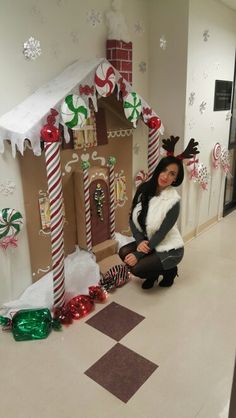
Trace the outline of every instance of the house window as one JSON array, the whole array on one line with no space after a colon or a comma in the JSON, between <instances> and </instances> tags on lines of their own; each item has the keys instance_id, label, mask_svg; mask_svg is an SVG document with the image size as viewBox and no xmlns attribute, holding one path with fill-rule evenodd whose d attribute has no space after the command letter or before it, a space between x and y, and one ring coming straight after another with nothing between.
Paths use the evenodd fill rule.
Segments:
<instances>
[{"instance_id":1,"label":"house window","mask_svg":"<svg viewBox=\"0 0 236 418\"><path fill-rule=\"evenodd\" d=\"M73 132L74 142L74 149L80 149L93 147L98 145L97 144L96 123L94 112L91 111L91 116L87 119L85 124L82 128L74 130Z\"/></svg>"}]
</instances>

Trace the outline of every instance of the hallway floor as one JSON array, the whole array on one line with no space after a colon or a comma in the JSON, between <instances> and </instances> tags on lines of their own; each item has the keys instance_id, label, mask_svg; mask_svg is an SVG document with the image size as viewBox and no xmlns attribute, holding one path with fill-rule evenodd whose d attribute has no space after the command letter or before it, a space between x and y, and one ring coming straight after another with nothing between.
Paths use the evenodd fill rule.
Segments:
<instances>
[{"instance_id":1,"label":"hallway floor","mask_svg":"<svg viewBox=\"0 0 236 418\"><path fill-rule=\"evenodd\" d=\"M230 396L236 345L236 317L235 313L236 277L236 251L235 246L236 210L209 230L186 244L184 258L179 268L179 276L171 288L164 289L157 285L151 290L141 290L141 280L136 278L129 281L125 286L110 293L105 304L96 304L95 309L90 315L57 333L53 331L46 340L23 342L15 342L11 333L0 332L0 416L6 418L208 418L227 418L227 406Z\"/></svg>"}]
</instances>

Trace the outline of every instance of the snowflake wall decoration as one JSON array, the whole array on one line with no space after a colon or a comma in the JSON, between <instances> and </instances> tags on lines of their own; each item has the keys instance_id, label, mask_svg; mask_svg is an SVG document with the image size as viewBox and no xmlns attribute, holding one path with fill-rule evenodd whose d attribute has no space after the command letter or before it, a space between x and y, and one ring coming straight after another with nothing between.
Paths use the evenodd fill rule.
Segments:
<instances>
[{"instance_id":1,"label":"snowflake wall decoration","mask_svg":"<svg viewBox=\"0 0 236 418\"><path fill-rule=\"evenodd\" d=\"M16 185L13 181L9 180L8 180L6 181L4 182L6 183L1 183L0 186L0 194L2 194L6 196L7 196L14 193L15 189L16 189Z\"/></svg>"},{"instance_id":2,"label":"snowflake wall decoration","mask_svg":"<svg viewBox=\"0 0 236 418\"><path fill-rule=\"evenodd\" d=\"M133 150L136 155L138 155L140 150L140 145L141 144L137 143L133 146Z\"/></svg>"},{"instance_id":3,"label":"snowflake wall decoration","mask_svg":"<svg viewBox=\"0 0 236 418\"><path fill-rule=\"evenodd\" d=\"M146 62L142 61L139 63L139 71L143 73L145 73L147 69L147 65Z\"/></svg>"},{"instance_id":4,"label":"snowflake wall decoration","mask_svg":"<svg viewBox=\"0 0 236 418\"><path fill-rule=\"evenodd\" d=\"M202 101L199 107L199 110L202 115L203 113L206 109L206 107L207 103L204 101Z\"/></svg>"},{"instance_id":5,"label":"snowflake wall decoration","mask_svg":"<svg viewBox=\"0 0 236 418\"><path fill-rule=\"evenodd\" d=\"M208 78L208 73L204 71L203 74L203 78L206 79Z\"/></svg>"},{"instance_id":6,"label":"snowflake wall decoration","mask_svg":"<svg viewBox=\"0 0 236 418\"><path fill-rule=\"evenodd\" d=\"M102 20L102 16L101 12L99 12L93 9L91 9L87 14L87 21L90 25L94 27L100 24L101 24Z\"/></svg>"},{"instance_id":7,"label":"snowflake wall decoration","mask_svg":"<svg viewBox=\"0 0 236 418\"><path fill-rule=\"evenodd\" d=\"M231 112L232 111L228 111L226 114L226 121L230 120L232 115Z\"/></svg>"},{"instance_id":8,"label":"snowflake wall decoration","mask_svg":"<svg viewBox=\"0 0 236 418\"><path fill-rule=\"evenodd\" d=\"M144 27L142 23L140 22L136 22L134 25L134 31L135 33L140 35L144 33Z\"/></svg>"},{"instance_id":9,"label":"snowflake wall decoration","mask_svg":"<svg viewBox=\"0 0 236 418\"><path fill-rule=\"evenodd\" d=\"M195 92L191 92L189 98L189 104L191 107L194 103L195 99L195 95L196 93Z\"/></svg>"},{"instance_id":10,"label":"snowflake wall decoration","mask_svg":"<svg viewBox=\"0 0 236 418\"><path fill-rule=\"evenodd\" d=\"M203 33L203 38L204 42L207 42L210 36L209 31L210 30L205 30Z\"/></svg>"},{"instance_id":11,"label":"snowflake wall decoration","mask_svg":"<svg viewBox=\"0 0 236 418\"><path fill-rule=\"evenodd\" d=\"M188 124L190 130L192 130L194 128L195 124L195 122L191 119Z\"/></svg>"},{"instance_id":12,"label":"snowflake wall decoration","mask_svg":"<svg viewBox=\"0 0 236 418\"><path fill-rule=\"evenodd\" d=\"M78 33L77 33L74 31L73 30L70 34L70 36L72 40L72 41L74 44L78 44L79 42L79 38Z\"/></svg>"},{"instance_id":13,"label":"snowflake wall decoration","mask_svg":"<svg viewBox=\"0 0 236 418\"><path fill-rule=\"evenodd\" d=\"M30 10L31 15L37 18L40 22L40 23L44 24L46 20L42 12L38 6L34 5L33 5Z\"/></svg>"},{"instance_id":14,"label":"snowflake wall decoration","mask_svg":"<svg viewBox=\"0 0 236 418\"><path fill-rule=\"evenodd\" d=\"M160 39L160 48L164 50L166 49L167 45L167 41L164 35L162 35Z\"/></svg>"},{"instance_id":15,"label":"snowflake wall decoration","mask_svg":"<svg viewBox=\"0 0 236 418\"><path fill-rule=\"evenodd\" d=\"M40 43L40 42L33 37L30 37L25 43L24 41L23 49L23 53L24 55L27 60L34 60L40 56L42 52L41 50Z\"/></svg>"}]
</instances>

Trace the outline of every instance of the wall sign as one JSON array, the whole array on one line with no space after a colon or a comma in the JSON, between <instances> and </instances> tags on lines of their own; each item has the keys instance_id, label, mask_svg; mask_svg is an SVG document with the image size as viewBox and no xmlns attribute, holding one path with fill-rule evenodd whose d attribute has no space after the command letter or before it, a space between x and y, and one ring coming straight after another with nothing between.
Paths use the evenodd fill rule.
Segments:
<instances>
[{"instance_id":1,"label":"wall sign","mask_svg":"<svg viewBox=\"0 0 236 418\"><path fill-rule=\"evenodd\" d=\"M216 80L215 82L215 86L214 107L213 111L230 110L231 106L232 85L232 82L230 81Z\"/></svg>"}]
</instances>

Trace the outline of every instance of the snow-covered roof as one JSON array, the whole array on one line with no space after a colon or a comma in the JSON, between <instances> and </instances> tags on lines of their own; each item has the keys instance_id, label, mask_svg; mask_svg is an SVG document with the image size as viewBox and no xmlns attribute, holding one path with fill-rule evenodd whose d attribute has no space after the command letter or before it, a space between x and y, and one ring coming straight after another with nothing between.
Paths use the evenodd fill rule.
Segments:
<instances>
[{"instance_id":1,"label":"snow-covered roof","mask_svg":"<svg viewBox=\"0 0 236 418\"><path fill-rule=\"evenodd\" d=\"M24 140L28 139L31 143L32 148L35 155L41 155L40 138L40 130L45 125L47 117L51 108L56 109L60 113L60 107L66 96L70 94L79 94L79 86L83 84L94 86L95 73L98 66L103 62L108 63L107 59L101 58L97 58L89 61L84 61L78 60L69 66L58 76L41 87L30 96L10 111L0 117L0 153L4 153L4 140L10 140L12 147L12 153L14 157L17 149L23 154L24 150ZM95 110L97 110L97 95L95 87L92 95L82 95L83 99L88 102L89 97L92 100ZM116 77L116 82L118 89L118 98L120 91L118 81L122 75L113 67ZM132 86L124 80L127 92L133 92ZM142 103L142 108L146 107L151 110L145 101L141 97ZM151 116L157 116L153 111ZM164 128L161 126L160 131Z\"/></svg>"}]
</instances>

